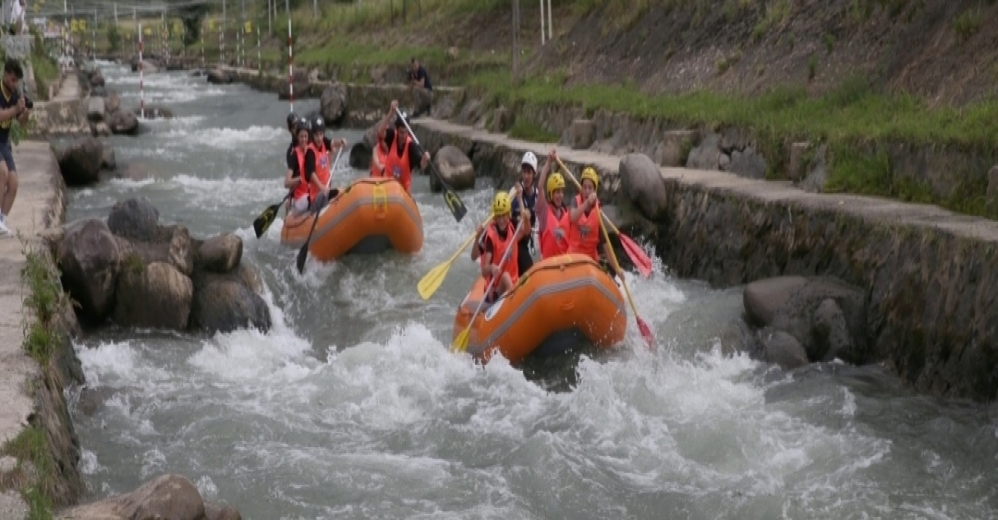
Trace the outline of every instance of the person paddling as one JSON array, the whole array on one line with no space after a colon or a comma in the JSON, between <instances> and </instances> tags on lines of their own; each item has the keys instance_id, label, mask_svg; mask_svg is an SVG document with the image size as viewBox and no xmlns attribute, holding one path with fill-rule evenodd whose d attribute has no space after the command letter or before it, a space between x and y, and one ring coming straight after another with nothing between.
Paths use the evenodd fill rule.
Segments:
<instances>
[{"instance_id":1,"label":"person paddling","mask_svg":"<svg viewBox=\"0 0 998 520\"><path fill-rule=\"evenodd\" d=\"M608 249L611 245L605 240L603 235L600 231L601 221L601 212L597 195L599 176L593 167L589 166L584 168L580 177L581 187L581 193L576 196L573 207L570 212L571 225L568 236L569 252L589 255L595 262L600 263L598 248L602 245L603 252L611 264L612 273L619 278L623 279L622 271L615 258Z\"/></svg>"},{"instance_id":2,"label":"person paddling","mask_svg":"<svg viewBox=\"0 0 998 520\"><path fill-rule=\"evenodd\" d=\"M289 203L290 211L298 213L307 211L309 206L309 186L314 168L314 163L311 170L307 169L306 158L310 144L310 126L307 121L298 120L295 127L296 146L289 151L287 159L287 170L285 176L284 187L292 191Z\"/></svg>"},{"instance_id":3,"label":"person paddling","mask_svg":"<svg viewBox=\"0 0 998 520\"><path fill-rule=\"evenodd\" d=\"M393 141L394 137L394 130L390 128L390 124L398 106L397 100L392 100L389 112L385 116L377 126L376 137L376 141L372 155L370 172L372 177L378 178L387 176L385 170L385 163L389 149L388 143Z\"/></svg>"},{"instance_id":4,"label":"person paddling","mask_svg":"<svg viewBox=\"0 0 998 520\"><path fill-rule=\"evenodd\" d=\"M428 165L430 158L429 152L419 153L420 148L409 136L405 120L403 115L395 119L395 134L391 142L388 142L389 150L385 160L385 174L398 180L405 190L409 193L411 182L411 172L417 168L424 169Z\"/></svg>"},{"instance_id":5,"label":"person paddling","mask_svg":"<svg viewBox=\"0 0 998 520\"><path fill-rule=\"evenodd\" d=\"M311 139L305 158L305 170L314 173L309 181L309 210L318 210L325 206L328 201L339 193L338 189L329 189L332 165L331 153L343 149L347 143L345 139L338 139L334 142L325 135L325 124L323 118L316 114L310 122Z\"/></svg>"},{"instance_id":6,"label":"person paddling","mask_svg":"<svg viewBox=\"0 0 998 520\"><path fill-rule=\"evenodd\" d=\"M531 234L527 210L521 210L521 220L524 224L518 228L514 227L511 219L512 203L509 193L501 192L494 197L492 205L493 220L487 227L482 229L477 239L483 242L483 251L481 255L481 272L487 287L491 285L494 277L499 276L499 281L490 293L485 295L485 303L494 303L514 287L519 279L517 263L518 248L514 243ZM500 265L507 250L510 250L510 255L500 270ZM515 245L510 249L511 244Z\"/></svg>"},{"instance_id":7,"label":"person paddling","mask_svg":"<svg viewBox=\"0 0 998 520\"><path fill-rule=\"evenodd\" d=\"M547 160L539 175L538 185L546 188L538 197L535 209L538 216L538 234L542 259L548 258L568 253L569 249L568 237L571 226L570 210L564 203L566 185L564 177L559 172L549 173L552 166L557 164L557 151L553 149L549 152Z\"/></svg>"}]
</instances>

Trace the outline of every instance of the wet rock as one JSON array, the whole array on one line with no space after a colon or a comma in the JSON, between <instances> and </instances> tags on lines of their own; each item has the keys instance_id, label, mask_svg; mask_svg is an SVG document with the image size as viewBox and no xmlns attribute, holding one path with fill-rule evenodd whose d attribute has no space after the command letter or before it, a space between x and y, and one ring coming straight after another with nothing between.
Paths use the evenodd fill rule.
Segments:
<instances>
[{"instance_id":1,"label":"wet rock","mask_svg":"<svg viewBox=\"0 0 998 520\"><path fill-rule=\"evenodd\" d=\"M159 211L147 197L139 197L117 202L112 208L107 220L107 224L112 233L121 237L135 239L148 242L154 241L158 234Z\"/></svg>"},{"instance_id":2,"label":"wet rock","mask_svg":"<svg viewBox=\"0 0 998 520\"><path fill-rule=\"evenodd\" d=\"M198 268L217 273L228 273L237 267L241 260L243 249L243 243L240 237L232 233L215 236L199 245L196 263Z\"/></svg>"},{"instance_id":3,"label":"wet rock","mask_svg":"<svg viewBox=\"0 0 998 520\"><path fill-rule=\"evenodd\" d=\"M137 117L133 112L119 108L108 117L106 121L111 130L115 134L137 135L139 129L139 122Z\"/></svg>"},{"instance_id":4,"label":"wet rock","mask_svg":"<svg viewBox=\"0 0 998 520\"><path fill-rule=\"evenodd\" d=\"M666 209L666 193L665 184L658 166L647 156L643 154L628 154L621 159L619 168L620 180L624 193L634 204L645 218L656 219L659 214Z\"/></svg>"},{"instance_id":5,"label":"wet rock","mask_svg":"<svg viewBox=\"0 0 998 520\"><path fill-rule=\"evenodd\" d=\"M454 146L447 145L441 148L433 159L437 169L446 184L455 190L463 190L475 188L475 171L472 162L461 150ZM443 188L436 176L430 175L430 187L433 192L440 192Z\"/></svg>"},{"instance_id":6,"label":"wet rock","mask_svg":"<svg viewBox=\"0 0 998 520\"><path fill-rule=\"evenodd\" d=\"M64 288L79 305L78 310L81 320L90 323L101 323L108 317L114 304L114 293L121 265L120 251L112 233L104 222L98 219L84 219L68 225L57 251L57 259L62 275L62 283Z\"/></svg>"},{"instance_id":7,"label":"wet rock","mask_svg":"<svg viewBox=\"0 0 998 520\"><path fill-rule=\"evenodd\" d=\"M100 165L100 169L111 171L115 170L117 166L115 152L113 148L110 144L105 143L103 147L103 152Z\"/></svg>"},{"instance_id":8,"label":"wet rock","mask_svg":"<svg viewBox=\"0 0 998 520\"><path fill-rule=\"evenodd\" d=\"M90 136L78 139L73 142L59 154L57 160L61 172L67 186L86 186L98 182L102 159L104 155L104 144L97 138Z\"/></svg>"},{"instance_id":9,"label":"wet rock","mask_svg":"<svg viewBox=\"0 0 998 520\"><path fill-rule=\"evenodd\" d=\"M341 126L346 116L347 100L347 90L344 84L338 83L324 88L320 97L320 113L326 122L327 126L335 127Z\"/></svg>"},{"instance_id":10,"label":"wet rock","mask_svg":"<svg viewBox=\"0 0 998 520\"><path fill-rule=\"evenodd\" d=\"M808 359L805 350L795 337L783 331L778 330L774 331L769 331L760 338L764 347L765 361L776 364L785 370L792 370L808 364Z\"/></svg>"},{"instance_id":11,"label":"wet rock","mask_svg":"<svg viewBox=\"0 0 998 520\"><path fill-rule=\"evenodd\" d=\"M139 256L131 256L124 259L116 290L116 303L113 319L119 326L175 330L186 330L192 302L193 290L192 280L167 263L155 262L144 266Z\"/></svg>"},{"instance_id":12,"label":"wet rock","mask_svg":"<svg viewBox=\"0 0 998 520\"><path fill-rule=\"evenodd\" d=\"M187 479L178 475L163 475L148 482L132 492L84 505L73 507L59 513L56 518L63 520L99 519L104 520L166 519L175 520L203 520L206 516L205 504L196 487Z\"/></svg>"},{"instance_id":13,"label":"wet rock","mask_svg":"<svg viewBox=\"0 0 998 520\"><path fill-rule=\"evenodd\" d=\"M215 84L230 84L233 80L232 76L227 72L220 69L213 69L206 74L206 79L208 83Z\"/></svg>"},{"instance_id":14,"label":"wet rock","mask_svg":"<svg viewBox=\"0 0 998 520\"><path fill-rule=\"evenodd\" d=\"M87 119L95 122L103 120L105 113L105 99L102 97L91 97L87 104Z\"/></svg>"},{"instance_id":15,"label":"wet rock","mask_svg":"<svg viewBox=\"0 0 998 520\"><path fill-rule=\"evenodd\" d=\"M195 290L190 322L191 328L202 330L209 333L226 332L244 328L253 327L263 330L269 330L271 323L269 310L261 297L244 284L241 277L237 273L219 274L200 272L195 274Z\"/></svg>"}]
</instances>

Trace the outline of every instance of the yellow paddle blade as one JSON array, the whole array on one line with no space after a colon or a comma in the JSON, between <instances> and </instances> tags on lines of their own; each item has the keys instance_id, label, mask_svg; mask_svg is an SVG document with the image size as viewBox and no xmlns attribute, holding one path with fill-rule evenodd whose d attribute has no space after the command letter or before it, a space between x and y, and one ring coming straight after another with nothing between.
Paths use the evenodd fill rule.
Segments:
<instances>
[{"instance_id":1,"label":"yellow paddle blade","mask_svg":"<svg viewBox=\"0 0 998 520\"><path fill-rule=\"evenodd\" d=\"M423 300L428 300L437 290L441 285L454 259L452 259L435 267L424 276L418 283L417 288L420 295Z\"/></svg>"},{"instance_id":2,"label":"yellow paddle blade","mask_svg":"<svg viewBox=\"0 0 998 520\"><path fill-rule=\"evenodd\" d=\"M451 352L465 352L467 349L469 339L470 331L470 325L460 333L454 340L451 346Z\"/></svg>"}]
</instances>

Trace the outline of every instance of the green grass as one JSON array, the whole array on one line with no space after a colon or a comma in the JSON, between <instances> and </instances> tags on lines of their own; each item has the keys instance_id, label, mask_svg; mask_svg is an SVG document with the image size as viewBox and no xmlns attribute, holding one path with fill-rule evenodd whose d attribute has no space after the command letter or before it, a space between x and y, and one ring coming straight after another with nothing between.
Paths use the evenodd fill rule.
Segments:
<instances>
[{"instance_id":1,"label":"green grass","mask_svg":"<svg viewBox=\"0 0 998 520\"><path fill-rule=\"evenodd\" d=\"M55 462L52 458L45 431L37 426L30 426L4 446L0 452L18 459L18 467L10 474L4 476L0 488L19 489L29 508L29 519L34 520L52 519L52 497L55 492L56 472ZM31 464L34 472L29 472L25 467L26 462ZM37 476L35 483L30 482L29 473Z\"/></svg>"},{"instance_id":2,"label":"green grass","mask_svg":"<svg viewBox=\"0 0 998 520\"><path fill-rule=\"evenodd\" d=\"M558 135L548 131L533 123L521 119L517 119L507 134L512 138L542 143L557 143L559 138Z\"/></svg>"}]
</instances>

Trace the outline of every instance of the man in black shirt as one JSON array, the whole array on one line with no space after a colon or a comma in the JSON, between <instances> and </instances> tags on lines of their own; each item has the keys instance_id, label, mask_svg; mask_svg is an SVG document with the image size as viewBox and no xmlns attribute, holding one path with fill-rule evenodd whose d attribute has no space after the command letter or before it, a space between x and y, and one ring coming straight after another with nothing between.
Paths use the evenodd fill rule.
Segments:
<instances>
[{"instance_id":1,"label":"man in black shirt","mask_svg":"<svg viewBox=\"0 0 998 520\"><path fill-rule=\"evenodd\" d=\"M432 84L425 68L421 66L419 62L416 58L412 58L410 69L408 73L408 81L410 89L412 93L413 107L410 118L415 118L430 112L432 101Z\"/></svg>"},{"instance_id":2,"label":"man in black shirt","mask_svg":"<svg viewBox=\"0 0 998 520\"><path fill-rule=\"evenodd\" d=\"M12 234L5 220L11 209L18 190L18 179L9 136L10 129L15 118L22 126L27 124L30 112L25 98L18 93L18 83L23 77L23 71L18 61L13 59L7 59L5 63L0 88L0 133L0 179L0 236Z\"/></svg>"}]
</instances>

